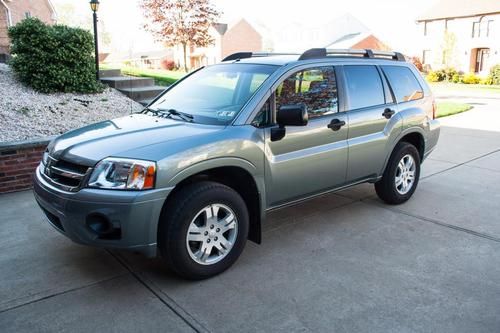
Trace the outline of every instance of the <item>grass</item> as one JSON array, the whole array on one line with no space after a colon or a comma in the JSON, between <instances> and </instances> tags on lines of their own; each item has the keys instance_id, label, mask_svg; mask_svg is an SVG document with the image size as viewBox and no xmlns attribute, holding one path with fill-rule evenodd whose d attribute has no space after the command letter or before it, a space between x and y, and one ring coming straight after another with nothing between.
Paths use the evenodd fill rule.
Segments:
<instances>
[{"instance_id":1,"label":"grass","mask_svg":"<svg viewBox=\"0 0 500 333\"><path fill-rule=\"evenodd\" d=\"M183 77L186 73L182 71L170 71L166 70L146 69L139 68L127 66L114 66L102 64L100 69L121 69L122 75L127 75L139 77L146 77L155 79L156 84L164 86L168 86L175 82L179 79Z\"/></svg>"},{"instance_id":2,"label":"grass","mask_svg":"<svg viewBox=\"0 0 500 333\"><path fill-rule=\"evenodd\" d=\"M439 118L448 116L464 112L469 110L473 108L471 105L463 103L447 102L438 102L437 105L437 112L436 117Z\"/></svg>"},{"instance_id":3,"label":"grass","mask_svg":"<svg viewBox=\"0 0 500 333\"><path fill-rule=\"evenodd\" d=\"M500 94L500 85L493 85L471 84L466 84L446 82L433 82L429 84L432 89L445 89L463 91L469 91L482 92Z\"/></svg>"}]
</instances>

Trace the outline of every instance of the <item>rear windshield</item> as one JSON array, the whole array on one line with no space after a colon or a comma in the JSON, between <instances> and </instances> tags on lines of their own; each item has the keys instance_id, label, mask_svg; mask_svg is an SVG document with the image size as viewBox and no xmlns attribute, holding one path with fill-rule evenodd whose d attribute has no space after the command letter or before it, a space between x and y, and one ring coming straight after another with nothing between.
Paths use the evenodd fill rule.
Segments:
<instances>
[{"instance_id":1,"label":"rear windshield","mask_svg":"<svg viewBox=\"0 0 500 333\"><path fill-rule=\"evenodd\" d=\"M235 118L245 104L263 83L278 67L270 65L242 64L219 64L202 69L183 80L169 90L149 108L154 109L171 109L192 115L194 122L199 123L218 125L227 125Z\"/></svg>"}]
</instances>

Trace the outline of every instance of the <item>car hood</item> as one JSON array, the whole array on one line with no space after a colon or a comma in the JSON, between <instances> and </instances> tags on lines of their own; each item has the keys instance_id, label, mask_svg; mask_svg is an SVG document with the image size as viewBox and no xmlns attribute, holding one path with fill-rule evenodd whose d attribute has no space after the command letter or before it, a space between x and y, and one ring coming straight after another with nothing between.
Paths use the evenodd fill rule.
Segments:
<instances>
[{"instance_id":1,"label":"car hood","mask_svg":"<svg viewBox=\"0 0 500 333\"><path fill-rule=\"evenodd\" d=\"M120 156L127 151L128 155L133 150L160 143L171 141L182 140L189 137L204 135L221 130L225 127L189 123L170 119L141 114L134 114L129 116L101 122L83 127L66 133L58 137L49 145L48 149L51 156L57 159L62 159L83 165L92 166L104 158L112 156Z\"/></svg>"}]
</instances>

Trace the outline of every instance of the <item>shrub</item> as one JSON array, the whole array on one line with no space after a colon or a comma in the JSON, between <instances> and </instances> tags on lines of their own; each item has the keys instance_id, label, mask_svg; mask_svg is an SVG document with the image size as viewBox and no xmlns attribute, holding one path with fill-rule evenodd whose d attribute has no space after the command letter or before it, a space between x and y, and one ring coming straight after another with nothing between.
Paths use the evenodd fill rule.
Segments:
<instances>
[{"instance_id":1,"label":"shrub","mask_svg":"<svg viewBox=\"0 0 500 333\"><path fill-rule=\"evenodd\" d=\"M101 91L104 86L95 80L95 67L93 54L94 50L92 35L87 30L60 25L49 26L36 18L27 18L9 29L8 33L12 43L11 51L12 57L10 64L20 81L32 87L36 90L44 93L57 92L77 92L88 93Z\"/></svg>"},{"instance_id":2,"label":"shrub","mask_svg":"<svg viewBox=\"0 0 500 333\"><path fill-rule=\"evenodd\" d=\"M430 71L426 77L427 81L432 82L437 82L442 81L442 77L440 76L438 72L434 71Z\"/></svg>"},{"instance_id":3,"label":"shrub","mask_svg":"<svg viewBox=\"0 0 500 333\"><path fill-rule=\"evenodd\" d=\"M490 71L490 75L492 79L492 84L499 85L500 85L500 64L496 64L498 65L493 66Z\"/></svg>"},{"instance_id":4,"label":"shrub","mask_svg":"<svg viewBox=\"0 0 500 333\"><path fill-rule=\"evenodd\" d=\"M452 80L450 80L454 83L460 83L462 80L462 76L457 73L452 76Z\"/></svg>"},{"instance_id":5,"label":"shrub","mask_svg":"<svg viewBox=\"0 0 500 333\"><path fill-rule=\"evenodd\" d=\"M173 60L167 59L162 59L161 62L161 67L166 70L174 70L175 66L175 62Z\"/></svg>"},{"instance_id":6,"label":"shrub","mask_svg":"<svg viewBox=\"0 0 500 333\"><path fill-rule=\"evenodd\" d=\"M492 85L493 83L493 78L491 74L483 78L481 78L479 83L485 85Z\"/></svg>"},{"instance_id":7,"label":"shrub","mask_svg":"<svg viewBox=\"0 0 500 333\"><path fill-rule=\"evenodd\" d=\"M469 74L465 74L462 79L462 83L467 84L478 84L480 81L481 80L480 77L479 77L473 73L467 73Z\"/></svg>"}]
</instances>

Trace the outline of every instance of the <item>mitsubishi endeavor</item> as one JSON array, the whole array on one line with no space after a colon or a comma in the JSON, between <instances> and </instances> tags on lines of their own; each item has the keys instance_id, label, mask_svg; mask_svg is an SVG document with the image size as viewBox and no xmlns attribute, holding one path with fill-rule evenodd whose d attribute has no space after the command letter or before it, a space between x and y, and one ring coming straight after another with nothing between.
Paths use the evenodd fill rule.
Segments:
<instances>
[{"instance_id":1,"label":"mitsubishi endeavor","mask_svg":"<svg viewBox=\"0 0 500 333\"><path fill-rule=\"evenodd\" d=\"M421 164L435 147L439 136L439 124L435 117L436 108L433 95L417 70L400 53L365 50L341 50L311 49L301 54L284 54L241 52L226 57L221 63L196 70L170 86L141 112L76 129L60 136L50 143L34 176L34 191L36 199L52 226L75 242L100 247L136 250L150 256L160 255L171 269L185 278L202 279L218 274L232 265L243 251L246 239L261 243L261 227L267 212L364 182L373 183L378 196L388 204L399 204L408 200L417 188Z\"/></svg>"}]
</instances>

